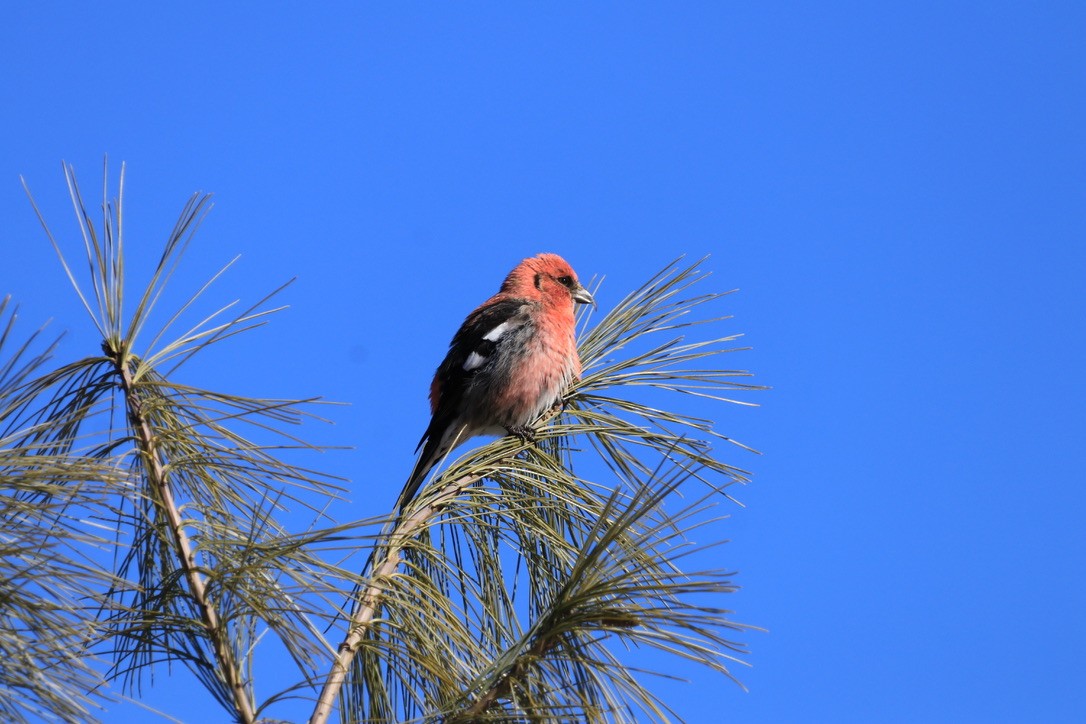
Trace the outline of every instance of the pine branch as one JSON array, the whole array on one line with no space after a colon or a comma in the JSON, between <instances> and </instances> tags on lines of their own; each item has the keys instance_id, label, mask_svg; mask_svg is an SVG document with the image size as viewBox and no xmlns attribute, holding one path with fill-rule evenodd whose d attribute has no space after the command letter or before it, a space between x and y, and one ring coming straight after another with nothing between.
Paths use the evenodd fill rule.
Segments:
<instances>
[{"instance_id":1,"label":"pine branch","mask_svg":"<svg viewBox=\"0 0 1086 724\"><path fill-rule=\"evenodd\" d=\"M207 637L211 642L218 665L219 675L231 692L237 715L244 724L253 724L256 718L251 699L246 689L232 648L229 643L227 630L207 592L207 587L197 564L195 553L188 536L165 471L149 421L143 411L140 397L127 362L118 357L115 363L131 426L135 434L136 444L151 486L158 492L157 504L166 518L175 546L178 562L188 583L190 594L198 607Z\"/></svg>"},{"instance_id":2,"label":"pine branch","mask_svg":"<svg viewBox=\"0 0 1086 724\"><path fill-rule=\"evenodd\" d=\"M338 648L336 658L322 688L309 724L325 724L333 709L359 649L375 616L380 609L387 583L399 568L403 551L433 520L454 499L466 489L482 480L486 475L479 473L454 477L444 484L424 490L394 522L392 528L375 546L374 564L365 587L358 597L348 628L348 635ZM554 416L555 412L544 414L541 422L545 422Z\"/></svg>"},{"instance_id":3,"label":"pine branch","mask_svg":"<svg viewBox=\"0 0 1086 724\"><path fill-rule=\"evenodd\" d=\"M87 597L100 616L93 628L95 651L111 657L108 679L118 678L138 692L146 674L162 663L181 661L215 699L242 722L253 723L264 707L292 693L277 692L259 706L253 697L253 669L259 639L270 630L309 683L318 657L328 646L321 637L319 620L328 617L329 602L341 595L340 581L357 579L324 559L351 526L318 527L330 502L340 494L331 477L283 461L281 450L317 449L283 428L317 417L306 410L314 400L255 399L208 391L163 377L159 369L171 365L170 375L186 360L265 322L270 295L231 318L232 302L204 317L197 305L212 283L204 284L151 332L151 345L136 357L137 336L156 321L150 315L168 301L164 289L209 205L209 196L195 194L182 211L147 286L136 295L135 311L126 317L121 195L111 201L104 185L100 228L92 220L69 165L64 167L90 282L78 278L39 210L39 217L71 283L102 338L103 354L81 359L33 376L11 363L0 364L0 378L18 378L18 395L0 396L0 433L19 441L18 458L55 460L75 473L81 444L92 463L123 481L89 504L85 519L102 521L115 534L113 570ZM296 506L314 513L311 525L301 532L288 532L276 518ZM65 494L82 483L59 475L56 483ZM167 330L186 329L178 339L168 339ZM87 556L101 564L101 549Z\"/></svg>"},{"instance_id":4,"label":"pine branch","mask_svg":"<svg viewBox=\"0 0 1086 724\"><path fill-rule=\"evenodd\" d=\"M100 509L108 494L124 485L111 464L72 451L68 419L54 425L37 424L26 416L28 388L56 348L55 341L36 351L42 329L31 334L20 344L13 342L16 315L7 298L0 300L0 318L6 317L0 333L0 431L0 570L0 720L19 723L46 720L95 722L91 709L110 699L102 689L103 679L92 667L96 659L86 651L98 633L93 617L96 606L105 605L100 591L114 580L105 569L84 557L85 549L106 543L100 532L86 526L86 511Z\"/></svg>"},{"instance_id":5,"label":"pine branch","mask_svg":"<svg viewBox=\"0 0 1086 724\"><path fill-rule=\"evenodd\" d=\"M694 605L689 598L733 591L725 572L683 573L679 560L693 549L687 538L729 484L746 481L746 472L718 458L711 441L734 442L713 430L713 422L625 396L648 388L654 395L692 395L727 403L733 393L759 388L733 380L750 374L706 365L714 356L732 351L733 337L686 341L683 335L721 317L695 317L691 312L720 298L718 294L690 295L690 288L705 277L694 265L684 268L672 263L581 336L580 351L585 373L567 392L566 406L537 422L536 443L528 446L508 437L469 451L434 478L375 548L375 565L360 592L350 626L310 723L323 724L338 701L345 721L441 720L450 721L518 720L608 722L668 720L667 709L603 643L614 639L684 657L731 677L725 661L738 661L725 652L741 650L720 632L745 628L728 620L724 610ZM596 451L613 477L602 487L574 473L575 450ZM706 482L708 491L694 505L674 511L669 503L687 480Z\"/></svg>"}]
</instances>

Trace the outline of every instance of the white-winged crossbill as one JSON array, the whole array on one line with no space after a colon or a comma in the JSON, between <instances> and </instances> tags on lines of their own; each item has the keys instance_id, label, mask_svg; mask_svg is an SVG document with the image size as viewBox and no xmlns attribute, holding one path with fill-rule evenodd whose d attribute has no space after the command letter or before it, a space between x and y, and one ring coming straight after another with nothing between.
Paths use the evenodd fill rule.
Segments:
<instances>
[{"instance_id":1,"label":"white-winged crossbill","mask_svg":"<svg viewBox=\"0 0 1086 724\"><path fill-rule=\"evenodd\" d=\"M469 314L453 338L448 353L434 375L429 394L432 418L416 449L423 449L398 501L400 512L413 499L430 470L451 450L474 436L512 434L527 438L532 437L531 423L543 412L557 403L572 380L580 377L581 367L575 340L574 303L595 303L593 297L579 282L571 266L558 255L545 253L521 261L508 275L497 293Z\"/></svg>"}]
</instances>

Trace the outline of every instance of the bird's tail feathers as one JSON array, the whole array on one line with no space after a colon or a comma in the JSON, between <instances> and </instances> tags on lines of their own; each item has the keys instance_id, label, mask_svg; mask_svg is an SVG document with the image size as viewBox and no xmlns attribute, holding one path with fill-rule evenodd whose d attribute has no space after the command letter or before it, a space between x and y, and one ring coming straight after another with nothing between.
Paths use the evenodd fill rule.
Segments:
<instances>
[{"instance_id":1,"label":"bird's tail feathers","mask_svg":"<svg viewBox=\"0 0 1086 724\"><path fill-rule=\"evenodd\" d=\"M422 453L418 458L412 472L399 496L396 507L398 515L402 515L404 509L415 497L430 471L453 449L469 437L466 433L466 426L458 425L447 428L444 434L439 437L431 437L426 440Z\"/></svg>"}]
</instances>

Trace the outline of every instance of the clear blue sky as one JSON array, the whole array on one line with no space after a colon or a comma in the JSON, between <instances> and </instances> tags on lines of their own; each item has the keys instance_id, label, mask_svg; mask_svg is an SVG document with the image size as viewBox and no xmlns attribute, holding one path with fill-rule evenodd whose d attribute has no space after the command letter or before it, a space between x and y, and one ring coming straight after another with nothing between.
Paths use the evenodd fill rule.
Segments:
<instances>
[{"instance_id":1,"label":"clear blue sky","mask_svg":"<svg viewBox=\"0 0 1086 724\"><path fill-rule=\"evenodd\" d=\"M99 198L102 155L128 163L128 231L135 264L153 259L187 196L199 188L216 193L216 208L197 236L184 279L197 280L238 252L244 256L219 293L251 299L295 275L285 315L206 369L205 386L273 395L318 395L352 403L312 437L358 449L323 457L323 466L354 481L345 519L387 510L404 478L427 415L425 387L456 325L520 258L544 250L560 252L586 277L605 275L604 308L678 254L709 255L715 290L740 289L727 303L752 350L736 360L774 390L758 396L761 408L693 406L765 455L733 458L756 474L728 525L720 563L737 571L742 590L727 601L738 619L770 630L746 636L752 668L738 670L750 693L706 673L674 668L694 683L660 685L690 722L1086 721L1084 410L1086 234L1086 5L1074 2L722 3L327 4L299 9L284 3L189 3L169 11L148 3L19 3L8 6L0 32L2 287L20 302L28 327L49 317L69 332L64 355L94 354L97 347L18 185L24 174L54 224L72 237L59 161L74 163L88 197ZM219 719L181 671L159 677L147 700L193 722ZM240 378L231 354L260 356L258 374ZM132 707L117 707L106 722L151 721Z\"/></svg>"}]
</instances>

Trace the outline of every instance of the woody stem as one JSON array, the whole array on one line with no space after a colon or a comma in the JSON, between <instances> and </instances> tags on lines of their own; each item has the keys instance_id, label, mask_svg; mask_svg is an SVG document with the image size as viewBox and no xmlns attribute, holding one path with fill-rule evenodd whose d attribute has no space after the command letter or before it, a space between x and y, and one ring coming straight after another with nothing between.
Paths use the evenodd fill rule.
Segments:
<instances>
[{"instance_id":1,"label":"woody stem","mask_svg":"<svg viewBox=\"0 0 1086 724\"><path fill-rule=\"evenodd\" d=\"M220 674L231 692L238 717L243 724L254 724L256 717L252 702L245 689L233 650L228 642L226 629L208 593L206 582L198 567L194 549L187 533L161 458L161 453L127 362L117 359L116 366L128 416L148 479L157 494L156 502L165 516L180 566L192 597L198 608L203 626L212 645Z\"/></svg>"}]
</instances>

